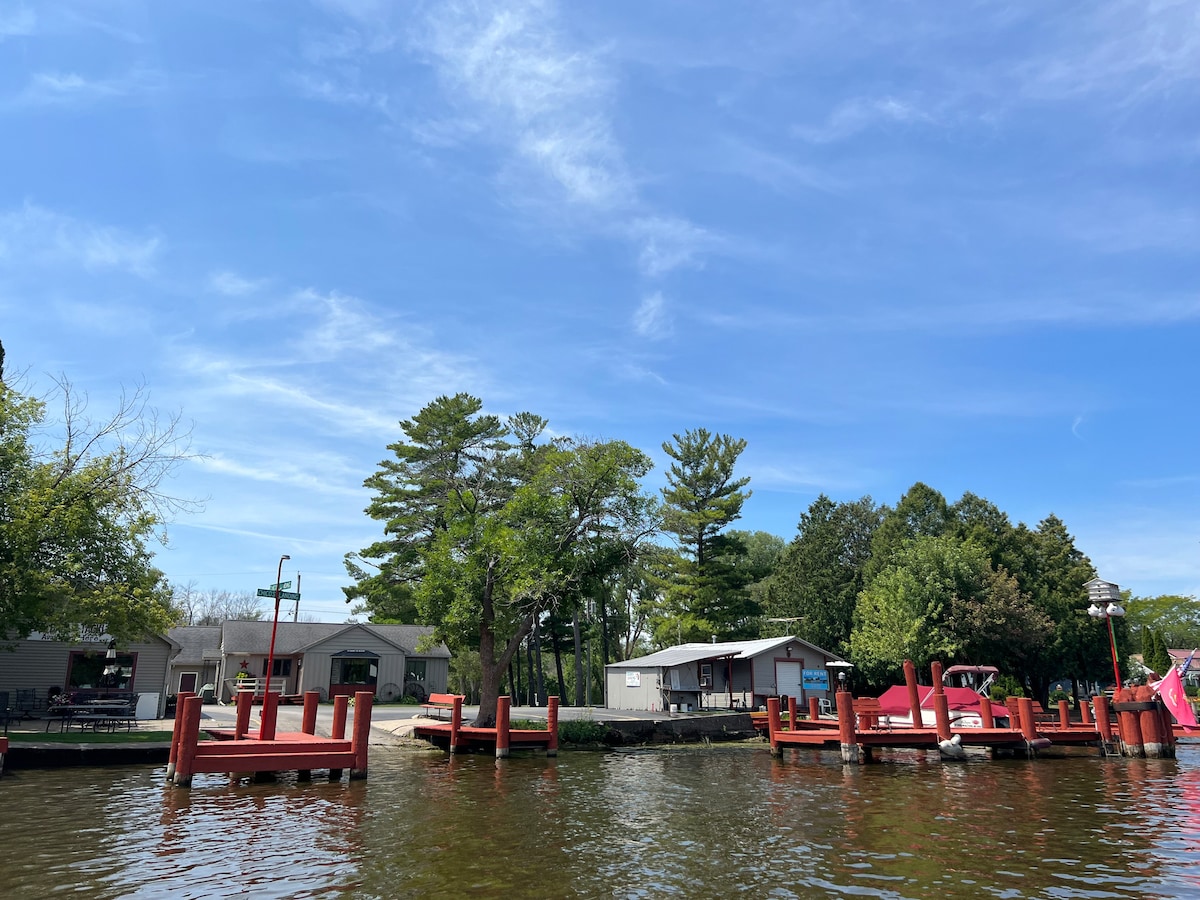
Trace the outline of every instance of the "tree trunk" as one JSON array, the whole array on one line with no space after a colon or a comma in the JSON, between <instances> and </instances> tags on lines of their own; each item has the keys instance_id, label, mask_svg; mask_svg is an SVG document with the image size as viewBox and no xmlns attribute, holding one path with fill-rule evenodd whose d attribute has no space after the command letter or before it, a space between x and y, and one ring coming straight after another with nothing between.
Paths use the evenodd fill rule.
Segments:
<instances>
[{"instance_id":1,"label":"tree trunk","mask_svg":"<svg viewBox=\"0 0 1200 900\"><path fill-rule=\"evenodd\" d=\"M480 661L481 677L479 710L473 725L479 727L492 727L495 722L495 710L503 679L518 648L532 627L534 618L532 614L526 617L517 628L517 632L509 640L500 656L496 657L495 614L493 595L495 583L493 562L489 567L485 580L481 606L480 629Z\"/></svg>"},{"instance_id":2,"label":"tree trunk","mask_svg":"<svg viewBox=\"0 0 1200 900\"><path fill-rule=\"evenodd\" d=\"M575 664L575 706L580 707L585 705L583 697L584 689L583 651L579 610L577 606L573 616L573 629Z\"/></svg>"},{"instance_id":3,"label":"tree trunk","mask_svg":"<svg viewBox=\"0 0 1200 900\"><path fill-rule=\"evenodd\" d=\"M538 706L536 685L534 671L534 662L533 658L534 648L534 643L533 634L525 640L526 660L526 673L528 689L526 695L526 705L531 706ZM536 634L536 622L533 633Z\"/></svg>"},{"instance_id":4,"label":"tree trunk","mask_svg":"<svg viewBox=\"0 0 1200 900\"><path fill-rule=\"evenodd\" d=\"M561 643L557 629L552 632L552 640L554 656L560 696L562 700L566 699L565 694L566 690L561 649Z\"/></svg>"},{"instance_id":5,"label":"tree trunk","mask_svg":"<svg viewBox=\"0 0 1200 900\"><path fill-rule=\"evenodd\" d=\"M609 641L607 617L607 592L603 585L602 585L597 598L599 606L599 618L601 626L601 648L602 652L601 667L607 665L609 661Z\"/></svg>"},{"instance_id":6,"label":"tree trunk","mask_svg":"<svg viewBox=\"0 0 1200 900\"><path fill-rule=\"evenodd\" d=\"M536 675L537 705L542 706L548 704L545 684L541 640L540 621L535 621L532 634L532 640L536 661ZM531 672L531 680L533 677L533 672Z\"/></svg>"}]
</instances>

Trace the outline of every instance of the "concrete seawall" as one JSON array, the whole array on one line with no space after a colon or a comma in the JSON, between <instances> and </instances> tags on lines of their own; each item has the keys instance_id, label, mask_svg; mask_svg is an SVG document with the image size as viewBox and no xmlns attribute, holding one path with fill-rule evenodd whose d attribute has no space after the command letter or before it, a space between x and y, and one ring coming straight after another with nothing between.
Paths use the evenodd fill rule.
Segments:
<instances>
[{"instance_id":1,"label":"concrete seawall","mask_svg":"<svg viewBox=\"0 0 1200 900\"><path fill-rule=\"evenodd\" d=\"M653 720L609 720L604 723L610 730L610 737L606 742L616 745L695 743L744 740L755 737L756 733L749 715L745 713L729 713L720 715L683 716Z\"/></svg>"}]
</instances>

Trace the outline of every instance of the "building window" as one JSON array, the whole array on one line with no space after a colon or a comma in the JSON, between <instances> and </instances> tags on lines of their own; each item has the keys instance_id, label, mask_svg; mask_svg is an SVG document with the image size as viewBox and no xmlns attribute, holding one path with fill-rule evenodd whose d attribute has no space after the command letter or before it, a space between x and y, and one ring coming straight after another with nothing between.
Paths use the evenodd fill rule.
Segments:
<instances>
[{"instance_id":1,"label":"building window","mask_svg":"<svg viewBox=\"0 0 1200 900\"><path fill-rule=\"evenodd\" d=\"M699 682L701 688L712 688L713 684L712 671L712 665L709 663L702 663L700 666L700 673Z\"/></svg>"},{"instance_id":2,"label":"building window","mask_svg":"<svg viewBox=\"0 0 1200 900\"><path fill-rule=\"evenodd\" d=\"M424 682L427 675L426 660L419 660L409 659L406 663L406 671L405 682L409 681Z\"/></svg>"},{"instance_id":3,"label":"building window","mask_svg":"<svg viewBox=\"0 0 1200 900\"><path fill-rule=\"evenodd\" d=\"M332 683L337 684L352 684L375 685L377 680L377 661L373 659L352 658L334 659Z\"/></svg>"},{"instance_id":4,"label":"building window","mask_svg":"<svg viewBox=\"0 0 1200 900\"><path fill-rule=\"evenodd\" d=\"M127 691L132 687L137 655L136 653L118 653L112 666L114 670L106 675L105 671L109 666L105 650L98 651L71 651L68 663L67 690L104 690Z\"/></svg>"},{"instance_id":5,"label":"building window","mask_svg":"<svg viewBox=\"0 0 1200 900\"><path fill-rule=\"evenodd\" d=\"M273 660L272 670L272 677L291 677L292 661L290 658L277 658ZM266 676L268 660L264 659L262 663L262 674Z\"/></svg>"}]
</instances>

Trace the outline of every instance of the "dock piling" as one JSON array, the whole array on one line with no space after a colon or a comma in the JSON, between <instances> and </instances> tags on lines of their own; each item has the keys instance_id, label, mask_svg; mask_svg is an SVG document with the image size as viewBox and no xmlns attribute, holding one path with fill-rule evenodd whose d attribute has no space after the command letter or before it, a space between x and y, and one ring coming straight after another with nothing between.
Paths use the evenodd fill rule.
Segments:
<instances>
[{"instance_id":1,"label":"dock piling","mask_svg":"<svg viewBox=\"0 0 1200 900\"><path fill-rule=\"evenodd\" d=\"M235 698L237 715L235 729L235 740L243 739L248 734L253 702L253 691L238 691Z\"/></svg>"},{"instance_id":2,"label":"dock piling","mask_svg":"<svg viewBox=\"0 0 1200 900\"><path fill-rule=\"evenodd\" d=\"M511 696L501 696L497 698L496 715L496 737L495 756L499 759L508 758L510 751Z\"/></svg>"},{"instance_id":3,"label":"dock piling","mask_svg":"<svg viewBox=\"0 0 1200 900\"><path fill-rule=\"evenodd\" d=\"M781 751L777 736L781 728L780 713L779 708L780 702L778 697L770 696L767 700L768 733L771 756L781 756Z\"/></svg>"},{"instance_id":4,"label":"dock piling","mask_svg":"<svg viewBox=\"0 0 1200 900\"><path fill-rule=\"evenodd\" d=\"M368 750L372 707L374 696L371 691L360 691L355 694L355 709L353 722L352 745L352 750L354 757L354 764L350 773L350 780L365 779L368 773Z\"/></svg>"},{"instance_id":5,"label":"dock piling","mask_svg":"<svg viewBox=\"0 0 1200 900\"><path fill-rule=\"evenodd\" d=\"M856 739L855 722L855 713L853 707L853 695L848 691L839 691L836 696L839 728L839 737L842 759L844 763L859 763L861 759L859 746Z\"/></svg>"},{"instance_id":6,"label":"dock piling","mask_svg":"<svg viewBox=\"0 0 1200 900\"><path fill-rule=\"evenodd\" d=\"M558 750L558 718L560 697L551 695L548 699L547 718L547 726L549 733L549 743L547 747L547 757L553 757L557 756Z\"/></svg>"}]
</instances>

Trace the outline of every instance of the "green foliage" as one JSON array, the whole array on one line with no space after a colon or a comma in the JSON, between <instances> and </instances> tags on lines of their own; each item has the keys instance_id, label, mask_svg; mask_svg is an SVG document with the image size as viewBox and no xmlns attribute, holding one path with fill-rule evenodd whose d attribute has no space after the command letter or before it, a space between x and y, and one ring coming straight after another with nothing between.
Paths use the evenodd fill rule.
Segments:
<instances>
[{"instance_id":1,"label":"green foliage","mask_svg":"<svg viewBox=\"0 0 1200 900\"><path fill-rule=\"evenodd\" d=\"M910 659L922 670L935 659L952 662L996 665L1010 669L1028 661L1045 641L1052 623L1036 610L1008 573L994 571L983 548L946 537L914 537L892 553L892 563L880 572L860 595L850 642L853 659L867 679L879 683L898 679L905 659Z\"/></svg>"},{"instance_id":2,"label":"green foliage","mask_svg":"<svg viewBox=\"0 0 1200 900\"><path fill-rule=\"evenodd\" d=\"M1200 603L1195 596L1161 595L1154 597L1126 597L1125 602L1127 613L1126 620L1130 629L1135 632L1143 632L1147 628L1161 633L1168 647L1189 649L1200 646Z\"/></svg>"},{"instance_id":3,"label":"green foliage","mask_svg":"<svg viewBox=\"0 0 1200 900\"><path fill-rule=\"evenodd\" d=\"M1014 676L1006 673L999 676L989 689L991 699L1001 704L1009 697L1021 697L1025 696L1024 688Z\"/></svg>"},{"instance_id":4,"label":"green foliage","mask_svg":"<svg viewBox=\"0 0 1200 900\"><path fill-rule=\"evenodd\" d=\"M662 529L676 536L683 554L674 564L667 591L665 615L654 624L656 641L669 640L668 635L687 632L690 640L705 640L714 635L727 639L752 633L760 610L747 589L749 583L742 559L749 551L743 541L720 533L741 515L741 507L751 492L743 490L750 478L734 478L734 466L746 444L745 440L713 434L702 428L673 435L673 442L663 443L663 449L672 460L663 494Z\"/></svg>"},{"instance_id":5,"label":"green foliage","mask_svg":"<svg viewBox=\"0 0 1200 900\"><path fill-rule=\"evenodd\" d=\"M864 569L870 555L871 539L881 519L881 510L868 496L848 503L836 503L822 493L800 517L798 534L780 554L772 573L763 583L762 602L767 617L791 620L765 624L764 632L771 635L794 634L816 645L843 656L847 654L857 598L864 586Z\"/></svg>"},{"instance_id":6,"label":"green foliage","mask_svg":"<svg viewBox=\"0 0 1200 900\"><path fill-rule=\"evenodd\" d=\"M356 584L346 591L348 600L360 600L371 613L390 616L410 601L419 620L434 625L438 636L456 652L478 651L480 724L489 721L504 673L537 618L550 609L596 595L636 554L641 541L653 528L653 502L641 492L639 481L652 465L645 455L620 441L536 444L546 420L524 412L504 422L482 412L482 401L467 394L435 399L401 427L408 439L388 446L393 454L365 484L375 493L367 513L383 523L385 538L346 560Z\"/></svg>"},{"instance_id":7,"label":"green foliage","mask_svg":"<svg viewBox=\"0 0 1200 900\"><path fill-rule=\"evenodd\" d=\"M1152 655L1148 660L1144 660L1149 668L1161 677L1167 673L1172 666L1172 662L1167 645L1161 632L1155 631L1153 635L1153 648Z\"/></svg>"},{"instance_id":8,"label":"green foliage","mask_svg":"<svg viewBox=\"0 0 1200 900\"><path fill-rule=\"evenodd\" d=\"M0 384L0 639L15 639L40 630L69 640L84 630L107 632L123 642L168 629L177 619L163 574L153 566L151 544L158 539L161 513L187 505L160 493L157 486L183 458L171 420L160 431L152 410L147 409L140 391L123 399L113 417L99 424L83 418L85 404L73 396L69 383L59 382L64 412L60 423L46 423L44 404ZM35 444L33 435L56 433L62 442L54 447Z\"/></svg>"},{"instance_id":9,"label":"green foliage","mask_svg":"<svg viewBox=\"0 0 1200 900\"><path fill-rule=\"evenodd\" d=\"M561 742L580 745L602 743L608 734L608 727L603 723L588 719L575 719L573 720L560 720L558 724L559 738Z\"/></svg>"}]
</instances>

